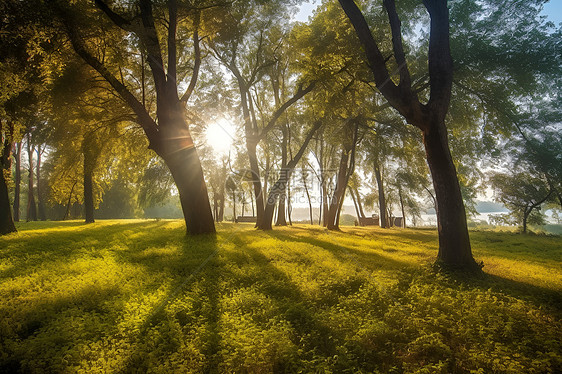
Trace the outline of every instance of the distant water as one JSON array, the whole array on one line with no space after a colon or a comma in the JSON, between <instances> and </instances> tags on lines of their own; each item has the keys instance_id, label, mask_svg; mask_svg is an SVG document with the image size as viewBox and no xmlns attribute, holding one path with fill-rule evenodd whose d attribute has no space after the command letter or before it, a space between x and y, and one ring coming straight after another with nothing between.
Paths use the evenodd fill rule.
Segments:
<instances>
[{"instance_id":1,"label":"distant water","mask_svg":"<svg viewBox=\"0 0 562 374\"><path fill-rule=\"evenodd\" d=\"M490 225L489 217L495 215L506 214L506 211L497 211L499 212L494 212L480 213L474 216L470 216L470 220L478 222L479 221L484 221ZM417 224L417 226L437 226L437 219L436 214L421 214L422 222ZM550 211L546 211L546 223L555 223L551 216Z\"/></svg>"}]
</instances>

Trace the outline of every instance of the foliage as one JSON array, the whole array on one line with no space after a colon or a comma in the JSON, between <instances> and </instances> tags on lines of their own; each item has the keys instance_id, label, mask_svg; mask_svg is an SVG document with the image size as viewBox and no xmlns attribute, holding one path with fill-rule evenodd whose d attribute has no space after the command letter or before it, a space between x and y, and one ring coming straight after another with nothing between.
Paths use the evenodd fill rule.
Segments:
<instances>
[{"instance_id":1,"label":"foliage","mask_svg":"<svg viewBox=\"0 0 562 374\"><path fill-rule=\"evenodd\" d=\"M180 221L136 221L102 221L86 226L80 222L19 224L20 233L0 238L0 370L7 372L93 372L97 371L190 372L326 372L480 373L561 372L562 362L560 341L562 304L561 237L524 237L510 233L473 232L471 236L476 257L485 261L488 276L470 280L432 273L429 268L437 250L437 236L433 230L349 228L338 234L302 226L267 232L253 231L250 225L221 224L217 237L186 237Z\"/></svg>"}]
</instances>

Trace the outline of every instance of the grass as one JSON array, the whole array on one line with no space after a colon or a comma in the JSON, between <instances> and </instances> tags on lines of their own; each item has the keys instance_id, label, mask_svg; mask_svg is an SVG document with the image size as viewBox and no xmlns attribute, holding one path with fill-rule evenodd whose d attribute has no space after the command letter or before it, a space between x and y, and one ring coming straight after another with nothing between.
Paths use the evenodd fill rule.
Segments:
<instances>
[{"instance_id":1,"label":"grass","mask_svg":"<svg viewBox=\"0 0 562 374\"><path fill-rule=\"evenodd\" d=\"M216 237L186 238L180 221L130 221L101 221L88 226L78 222L44 222L19 224L20 232L0 238L0 372L12 373L139 372L237 372L260 373L276 372L367 373L562 373L562 266L562 238L491 232L471 232L475 257L485 262L486 275L475 279L461 279L431 272L430 265L436 257L437 238L434 230L407 229L345 228L341 234L301 225L265 233L246 225L221 224Z\"/></svg>"}]
</instances>

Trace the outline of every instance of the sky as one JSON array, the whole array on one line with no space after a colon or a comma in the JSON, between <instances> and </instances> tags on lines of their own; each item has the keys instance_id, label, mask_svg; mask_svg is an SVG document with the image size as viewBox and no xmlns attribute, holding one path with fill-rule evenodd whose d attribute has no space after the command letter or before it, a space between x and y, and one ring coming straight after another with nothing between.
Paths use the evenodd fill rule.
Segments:
<instances>
[{"instance_id":1,"label":"sky","mask_svg":"<svg viewBox=\"0 0 562 374\"><path fill-rule=\"evenodd\" d=\"M562 21L562 0L551 0L549 3L545 4L542 14L546 15L547 16L549 21L551 21L557 25L559 25Z\"/></svg>"},{"instance_id":2,"label":"sky","mask_svg":"<svg viewBox=\"0 0 562 374\"><path fill-rule=\"evenodd\" d=\"M542 14L547 16L549 21L551 21L557 25L562 24L562 0L552 0L545 5ZM300 10L295 16L294 20L303 22L307 21L313 10L320 4L320 0L309 0L300 5Z\"/></svg>"}]
</instances>

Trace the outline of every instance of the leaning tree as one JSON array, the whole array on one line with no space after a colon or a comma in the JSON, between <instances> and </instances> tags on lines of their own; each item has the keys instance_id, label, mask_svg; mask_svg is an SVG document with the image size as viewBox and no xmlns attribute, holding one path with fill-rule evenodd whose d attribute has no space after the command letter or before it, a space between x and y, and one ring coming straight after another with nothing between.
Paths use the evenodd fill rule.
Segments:
<instances>
[{"instance_id":1,"label":"leaning tree","mask_svg":"<svg viewBox=\"0 0 562 374\"><path fill-rule=\"evenodd\" d=\"M114 9L102 0L95 0L96 9L91 9L90 5L79 2L72 5L54 0L49 2L61 22L60 27L64 29L76 53L111 85L114 90L135 114L137 123L141 126L148 139L150 148L163 159L170 171L178 190L188 234L215 233L215 228L200 160L190 132L186 105L195 90L201 62L200 33L202 26L202 18L214 5L204 1L196 1L188 4L170 0L164 3L141 0L119 5L119 9ZM129 73L131 68L120 63L127 56L135 56L143 65L147 63L152 78L142 76L140 84L138 78ZM109 49L103 41L104 34L120 35L120 41L111 58L104 53ZM185 54L189 49L178 48L178 40L191 35L192 56ZM154 92L156 99L155 108L144 101L145 94ZM185 83L187 87L181 96L178 91ZM185 70L184 66L191 66L191 72ZM194 64L188 65L188 59ZM186 76L191 78L184 82Z\"/></svg>"},{"instance_id":2,"label":"leaning tree","mask_svg":"<svg viewBox=\"0 0 562 374\"><path fill-rule=\"evenodd\" d=\"M446 0L424 0L423 3L430 17L430 27L428 61L428 67L430 94L427 102L423 102L414 88L402 39L401 23L394 0L384 0L383 4L386 11L391 32L393 62L381 52L380 41L375 40L367 21L354 0L339 0L340 4L356 32L375 80L376 86L391 106L397 110L409 124L416 126L422 131L427 160L432 175L434 188L436 193L439 241L439 250L437 262L450 268L480 269L472 255L467 225L465 209L454 162L449 149L447 129L445 122L450 103L453 74L453 63L450 50L449 31L449 13ZM395 65L397 73L393 74L388 68Z\"/></svg>"}]
</instances>

